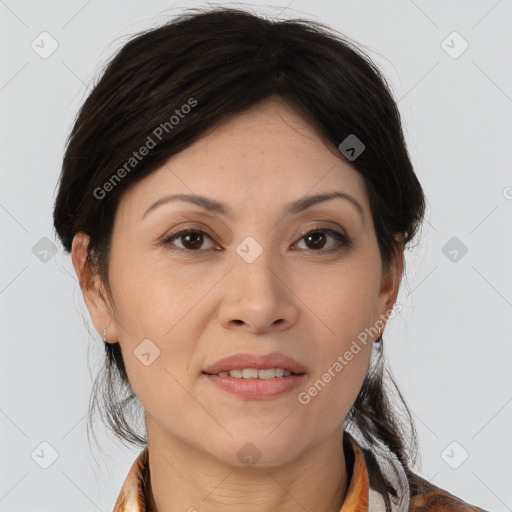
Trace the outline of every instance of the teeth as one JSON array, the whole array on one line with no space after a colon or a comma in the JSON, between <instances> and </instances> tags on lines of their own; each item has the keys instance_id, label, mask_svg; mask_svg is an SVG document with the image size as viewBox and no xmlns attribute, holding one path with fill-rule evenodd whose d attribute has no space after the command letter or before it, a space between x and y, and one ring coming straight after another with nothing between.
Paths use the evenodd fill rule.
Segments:
<instances>
[{"instance_id":1,"label":"teeth","mask_svg":"<svg viewBox=\"0 0 512 512\"><path fill-rule=\"evenodd\" d=\"M259 371L256 369L243 369L242 372L242 377L245 379L254 379L259 378ZM266 378L264 375L263 378Z\"/></svg>"},{"instance_id":2,"label":"teeth","mask_svg":"<svg viewBox=\"0 0 512 512\"><path fill-rule=\"evenodd\" d=\"M219 376L226 377L228 376L236 378L253 379L269 379L279 377L285 377L290 376L292 372L279 368L262 369L260 370L252 368L247 368L245 369L235 369L228 371L224 371L217 374Z\"/></svg>"}]
</instances>

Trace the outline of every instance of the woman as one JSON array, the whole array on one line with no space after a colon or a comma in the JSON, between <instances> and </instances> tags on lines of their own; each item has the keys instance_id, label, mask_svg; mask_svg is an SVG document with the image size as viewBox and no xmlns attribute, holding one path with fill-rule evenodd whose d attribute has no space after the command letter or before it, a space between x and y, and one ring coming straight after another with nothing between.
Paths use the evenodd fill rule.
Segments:
<instances>
[{"instance_id":1,"label":"woman","mask_svg":"<svg viewBox=\"0 0 512 512\"><path fill-rule=\"evenodd\" d=\"M68 141L54 212L55 228L76 269L92 321L104 340L107 356L106 411L109 424L120 439L144 447L127 476L114 508L114 512L224 511L481 510L422 479L410 469L417 449L414 425L406 405L407 423L401 420L384 385L383 333L394 308L404 267L404 248L414 239L424 215L425 197L408 158L399 113L384 79L370 59L353 44L322 25L304 20L272 22L241 10L217 9L189 12L128 42L110 63L82 107ZM139 436L127 421L127 409L138 401L143 405L146 435ZM117 396L119 382L124 395Z\"/></svg>"}]
</instances>

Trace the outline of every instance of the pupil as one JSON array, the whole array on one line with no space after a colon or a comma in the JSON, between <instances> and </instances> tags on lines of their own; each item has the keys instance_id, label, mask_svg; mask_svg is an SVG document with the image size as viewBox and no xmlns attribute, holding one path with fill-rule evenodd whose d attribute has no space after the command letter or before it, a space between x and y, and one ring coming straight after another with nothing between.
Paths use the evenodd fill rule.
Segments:
<instances>
[{"instance_id":1,"label":"pupil","mask_svg":"<svg viewBox=\"0 0 512 512\"><path fill-rule=\"evenodd\" d=\"M197 233L189 233L191 234L184 235L186 242L185 240L185 244L189 244L190 245L194 248L198 248L200 247L202 242L201 238L201 234ZM193 243L195 242L190 243L189 239L191 238L189 237L198 237L199 241L200 242Z\"/></svg>"},{"instance_id":2,"label":"pupil","mask_svg":"<svg viewBox=\"0 0 512 512\"><path fill-rule=\"evenodd\" d=\"M309 240L311 239L315 240L315 237L318 237L325 238L323 233L315 233L308 235L307 239ZM313 245L315 245L315 242L313 242ZM323 243L322 246L323 248ZM317 248L319 247L314 247Z\"/></svg>"}]
</instances>

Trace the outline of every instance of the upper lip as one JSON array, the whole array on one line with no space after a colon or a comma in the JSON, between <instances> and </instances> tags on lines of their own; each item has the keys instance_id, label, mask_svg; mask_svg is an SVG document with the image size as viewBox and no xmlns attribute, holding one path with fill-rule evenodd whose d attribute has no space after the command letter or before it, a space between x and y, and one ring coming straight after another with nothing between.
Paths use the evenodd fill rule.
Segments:
<instances>
[{"instance_id":1,"label":"upper lip","mask_svg":"<svg viewBox=\"0 0 512 512\"><path fill-rule=\"evenodd\" d=\"M282 353L277 352L273 352L268 354L239 353L220 359L213 364L203 369L203 373L214 374L235 369L253 368L258 369L281 368L289 371L293 373L306 373L306 368L292 358Z\"/></svg>"}]
</instances>

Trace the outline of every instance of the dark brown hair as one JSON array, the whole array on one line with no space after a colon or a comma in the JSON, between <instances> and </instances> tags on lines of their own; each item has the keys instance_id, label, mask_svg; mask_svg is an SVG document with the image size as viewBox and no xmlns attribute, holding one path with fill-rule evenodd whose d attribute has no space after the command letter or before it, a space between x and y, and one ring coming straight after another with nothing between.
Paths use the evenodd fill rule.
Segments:
<instances>
[{"instance_id":1,"label":"dark brown hair","mask_svg":"<svg viewBox=\"0 0 512 512\"><path fill-rule=\"evenodd\" d=\"M304 19L282 20L268 19L240 9L215 8L211 9L190 9L161 26L138 34L126 43L108 64L78 113L67 143L54 210L54 227L66 251L70 252L74 235L81 230L90 235L87 263L101 278L110 297L108 270L111 235L118 201L123 192L220 123L269 97L276 96L285 100L315 129L319 136L364 177L384 273L390 268L401 244L394 235L402 235L404 244L410 244L420 227L426 204L422 188L413 170L404 141L399 112L386 80L371 59L352 41L321 23ZM411 480L410 462L416 462L417 437L412 417L387 367L380 343L373 362L344 426L359 433L370 448L382 442L394 453ZM97 396L101 389L107 423L122 441L146 447L147 437L134 431L128 420L140 404L130 386L119 344L110 344L106 363L93 388L91 411L97 404ZM364 143L365 149L356 159L350 159L338 147L351 134ZM396 491L381 474L375 485L385 498L387 510ZM393 389L384 387L389 381L397 392L403 410L399 415L393 404ZM134 158L134 152L146 146L143 158Z\"/></svg>"}]
</instances>

